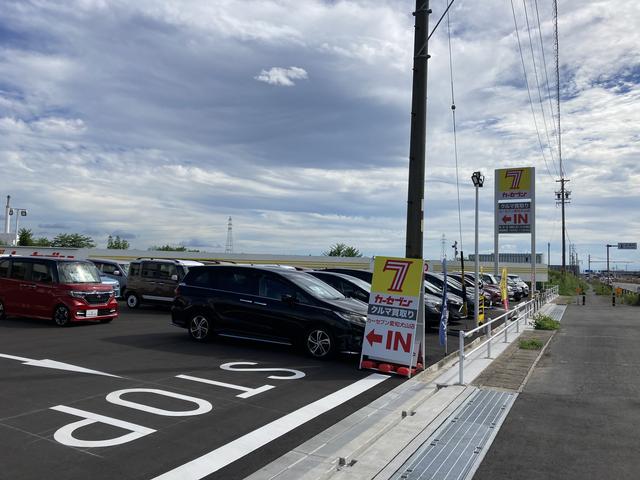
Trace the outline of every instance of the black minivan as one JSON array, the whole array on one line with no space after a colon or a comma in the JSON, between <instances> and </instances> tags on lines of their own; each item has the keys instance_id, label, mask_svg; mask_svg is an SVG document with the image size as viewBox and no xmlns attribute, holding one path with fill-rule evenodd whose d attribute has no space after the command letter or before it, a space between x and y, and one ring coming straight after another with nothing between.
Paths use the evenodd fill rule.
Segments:
<instances>
[{"instance_id":1,"label":"black minivan","mask_svg":"<svg viewBox=\"0 0 640 480\"><path fill-rule=\"evenodd\" d=\"M212 334L275 343L300 345L310 356L317 358L327 358L338 352L360 352L366 319L367 305L359 301L347 298L335 289L318 279L304 272L279 268L216 265L210 266L192 267L177 288L172 310L172 320L173 324L187 329L193 340L206 341Z\"/></svg>"}]
</instances>

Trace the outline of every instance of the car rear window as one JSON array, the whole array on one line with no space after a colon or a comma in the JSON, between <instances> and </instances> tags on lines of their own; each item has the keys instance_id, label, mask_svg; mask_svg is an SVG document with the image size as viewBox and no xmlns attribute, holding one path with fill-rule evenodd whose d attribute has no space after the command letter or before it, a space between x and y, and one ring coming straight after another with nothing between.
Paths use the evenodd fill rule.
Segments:
<instances>
[{"instance_id":1,"label":"car rear window","mask_svg":"<svg viewBox=\"0 0 640 480\"><path fill-rule=\"evenodd\" d=\"M101 280L98 269L91 262L60 262L58 265L58 272L61 283L69 284L84 283L101 283Z\"/></svg>"}]
</instances>

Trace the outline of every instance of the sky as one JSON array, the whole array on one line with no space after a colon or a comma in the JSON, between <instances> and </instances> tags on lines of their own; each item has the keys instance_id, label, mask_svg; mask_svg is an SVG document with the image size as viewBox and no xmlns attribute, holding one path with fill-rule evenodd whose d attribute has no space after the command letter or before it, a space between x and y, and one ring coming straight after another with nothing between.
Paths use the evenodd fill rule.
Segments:
<instances>
[{"instance_id":1,"label":"sky","mask_svg":"<svg viewBox=\"0 0 640 480\"><path fill-rule=\"evenodd\" d=\"M318 255L339 241L356 247L365 255L404 255L405 241L413 50L413 0L87 0L0 0L0 200L11 194L13 207L29 209L19 225L49 239L60 233L83 233L105 248L108 235L120 235L138 249L170 243L213 252L225 251L228 217L232 217L234 253ZM555 67L551 0L513 0L482 1L457 0L430 40L424 246L425 258L441 258L443 234L449 259L456 240L468 254L474 250L474 190L470 177L477 169L487 178L480 194L480 253L493 252L493 173L496 168L531 166L536 168L537 251L546 254L549 243L553 265L561 262L561 221L554 193L559 187ZM640 242L640 29L640 5L635 0L559 1L559 24L562 160L572 200L566 209L567 243L573 244L584 269L590 253L593 269L604 268L607 243ZM640 269L640 253L610 249L614 268ZM500 235L501 252L529 252L529 235ZM451 71L456 105L457 170L452 129ZM431 28L442 15L447 1L432 0Z\"/></svg>"}]
</instances>

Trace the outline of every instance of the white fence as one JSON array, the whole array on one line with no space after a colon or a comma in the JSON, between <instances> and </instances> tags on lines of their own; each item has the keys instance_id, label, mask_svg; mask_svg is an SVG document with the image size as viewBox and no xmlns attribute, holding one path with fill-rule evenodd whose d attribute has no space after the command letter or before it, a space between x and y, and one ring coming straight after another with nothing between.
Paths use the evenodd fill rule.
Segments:
<instances>
[{"instance_id":1,"label":"white fence","mask_svg":"<svg viewBox=\"0 0 640 480\"><path fill-rule=\"evenodd\" d=\"M490 321L469 331L459 331L459 383L464 385L464 362L473 354L486 346L487 352L487 358L491 358L491 342L504 332L504 342L508 343L508 330L515 326L516 332L519 332L521 321L525 322L532 317L542 306L558 297L558 286L554 286L540 293L533 299L527 302L517 305L514 309L510 310ZM485 331L485 340L468 352L465 352L465 339L470 337L483 330ZM504 325L500 328L494 330L492 325L504 319Z\"/></svg>"}]
</instances>

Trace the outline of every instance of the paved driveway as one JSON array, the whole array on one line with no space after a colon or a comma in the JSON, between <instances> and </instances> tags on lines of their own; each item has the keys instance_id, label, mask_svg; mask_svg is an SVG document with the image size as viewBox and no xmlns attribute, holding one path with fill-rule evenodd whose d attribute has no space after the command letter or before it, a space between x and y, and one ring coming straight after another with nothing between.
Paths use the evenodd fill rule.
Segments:
<instances>
[{"instance_id":1,"label":"paved driveway","mask_svg":"<svg viewBox=\"0 0 640 480\"><path fill-rule=\"evenodd\" d=\"M548 348L513 407L474 478L478 480L547 479L577 480L592 479L639 479L640 473L640 308L624 306L611 307L608 299L589 295L586 306L570 305L562 321L562 328L552 340Z\"/></svg>"}]
</instances>

